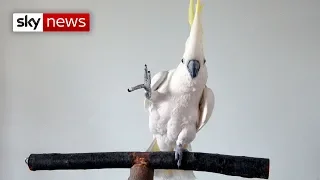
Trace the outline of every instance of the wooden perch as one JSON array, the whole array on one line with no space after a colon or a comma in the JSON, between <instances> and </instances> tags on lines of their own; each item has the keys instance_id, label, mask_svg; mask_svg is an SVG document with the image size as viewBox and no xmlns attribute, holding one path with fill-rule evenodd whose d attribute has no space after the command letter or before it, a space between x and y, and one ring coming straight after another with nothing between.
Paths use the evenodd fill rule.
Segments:
<instances>
[{"instance_id":1,"label":"wooden perch","mask_svg":"<svg viewBox=\"0 0 320 180\"><path fill-rule=\"evenodd\" d=\"M80 153L60 154L56 153L46 154L31 154L26 160L27 165L31 171L44 170L76 170L91 169L114 168L131 168L131 176L129 179L139 180L139 178L130 178L137 175L133 170L138 167L135 165L141 165L147 169L142 173L145 180L147 176L153 176L153 169L178 169L174 156L174 152L106 152L104 153ZM234 156L217 154L213 154L193 152L184 152L182 163L180 169L187 170L201 171L217 173L232 176L238 176L248 178L255 178L268 179L269 175L269 159L240 156Z\"/></svg>"}]
</instances>

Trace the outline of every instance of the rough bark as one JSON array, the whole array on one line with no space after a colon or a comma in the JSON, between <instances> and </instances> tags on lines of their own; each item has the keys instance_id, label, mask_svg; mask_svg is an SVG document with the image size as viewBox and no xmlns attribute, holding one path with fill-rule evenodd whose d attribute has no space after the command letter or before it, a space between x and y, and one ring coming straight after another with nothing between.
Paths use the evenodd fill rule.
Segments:
<instances>
[{"instance_id":1,"label":"rough bark","mask_svg":"<svg viewBox=\"0 0 320 180\"><path fill-rule=\"evenodd\" d=\"M34 171L41 170L62 170L91 169L114 168L130 168L136 164L144 166L152 170L152 174L154 169L178 169L177 163L174 159L174 152L106 152L104 153L81 153L59 154L55 153L49 154L31 154L26 161L30 170ZM248 178L255 178L268 179L269 175L269 159L240 156L236 156L204 153L192 152L184 152L182 163L180 169L187 170L202 171L222 174L232 176L236 176ZM141 159L146 165L141 164Z\"/></svg>"}]
</instances>

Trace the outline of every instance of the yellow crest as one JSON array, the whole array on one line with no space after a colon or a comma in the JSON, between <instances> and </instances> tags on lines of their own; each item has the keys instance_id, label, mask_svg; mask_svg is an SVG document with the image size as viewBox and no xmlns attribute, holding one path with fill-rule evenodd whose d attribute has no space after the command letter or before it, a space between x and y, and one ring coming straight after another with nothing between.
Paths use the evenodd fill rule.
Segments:
<instances>
[{"instance_id":1,"label":"yellow crest","mask_svg":"<svg viewBox=\"0 0 320 180\"><path fill-rule=\"evenodd\" d=\"M189 7L188 17L190 27L192 26L195 15L195 13L198 14L200 14L202 11L203 6L200 1L201 0L197 0L196 8L196 12L194 12L194 1L192 0L190 0Z\"/></svg>"},{"instance_id":2,"label":"yellow crest","mask_svg":"<svg viewBox=\"0 0 320 180\"><path fill-rule=\"evenodd\" d=\"M189 17L190 31L189 36L185 44L185 51L183 57L185 59L193 59L202 60L204 59L203 44L203 32L201 20L202 5L199 0L197 0L196 6L195 9L195 13L194 10L194 1L190 0L189 9Z\"/></svg>"}]
</instances>

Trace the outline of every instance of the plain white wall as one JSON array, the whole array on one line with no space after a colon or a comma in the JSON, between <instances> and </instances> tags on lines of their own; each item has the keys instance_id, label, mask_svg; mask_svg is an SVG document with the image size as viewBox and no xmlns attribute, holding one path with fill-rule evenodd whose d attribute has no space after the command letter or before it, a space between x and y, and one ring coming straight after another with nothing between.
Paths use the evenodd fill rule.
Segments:
<instances>
[{"instance_id":1,"label":"plain white wall","mask_svg":"<svg viewBox=\"0 0 320 180\"><path fill-rule=\"evenodd\" d=\"M188 0L162 1L132 0L27 0L1 0L0 5L1 20L0 37L1 46L0 57L0 126L1 135L0 180L89 180L119 180L128 179L129 169L90 170L86 171L29 171L23 160L31 153L119 151L145 151L152 139L148 126L147 114L143 108L143 91L127 93L127 88L143 81L143 65L147 63L152 72L173 68L180 62L188 31L187 16ZM210 122L198 135L193 144L193 151L271 158L270 180L315 180L320 177L319 152L320 148L319 131L320 71L320 0L243 0L239 1L223 0L202 0L205 4L204 11L205 54L209 71L208 85L214 90L216 97L216 108ZM12 12L49 11L66 11L87 10L92 13L93 31L89 34L15 34L11 32ZM234 180L243 178L200 172L196 172L197 178L205 180L217 179L222 180Z\"/></svg>"}]
</instances>

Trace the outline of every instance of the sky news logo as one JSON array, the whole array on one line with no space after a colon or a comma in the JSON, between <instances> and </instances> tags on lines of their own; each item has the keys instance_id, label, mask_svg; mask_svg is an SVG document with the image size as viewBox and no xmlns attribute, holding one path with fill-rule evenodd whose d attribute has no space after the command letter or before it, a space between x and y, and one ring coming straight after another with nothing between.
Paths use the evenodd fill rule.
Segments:
<instances>
[{"instance_id":1,"label":"sky news logo","mask_svg":"<svg viewBox=\"0 0 320 180\"><path fill-rule=\"evenodd\" d=\"M90 13L13 13L13 29L12 27L13 32L90 32Z\"/></svg>"}]
</instances>

